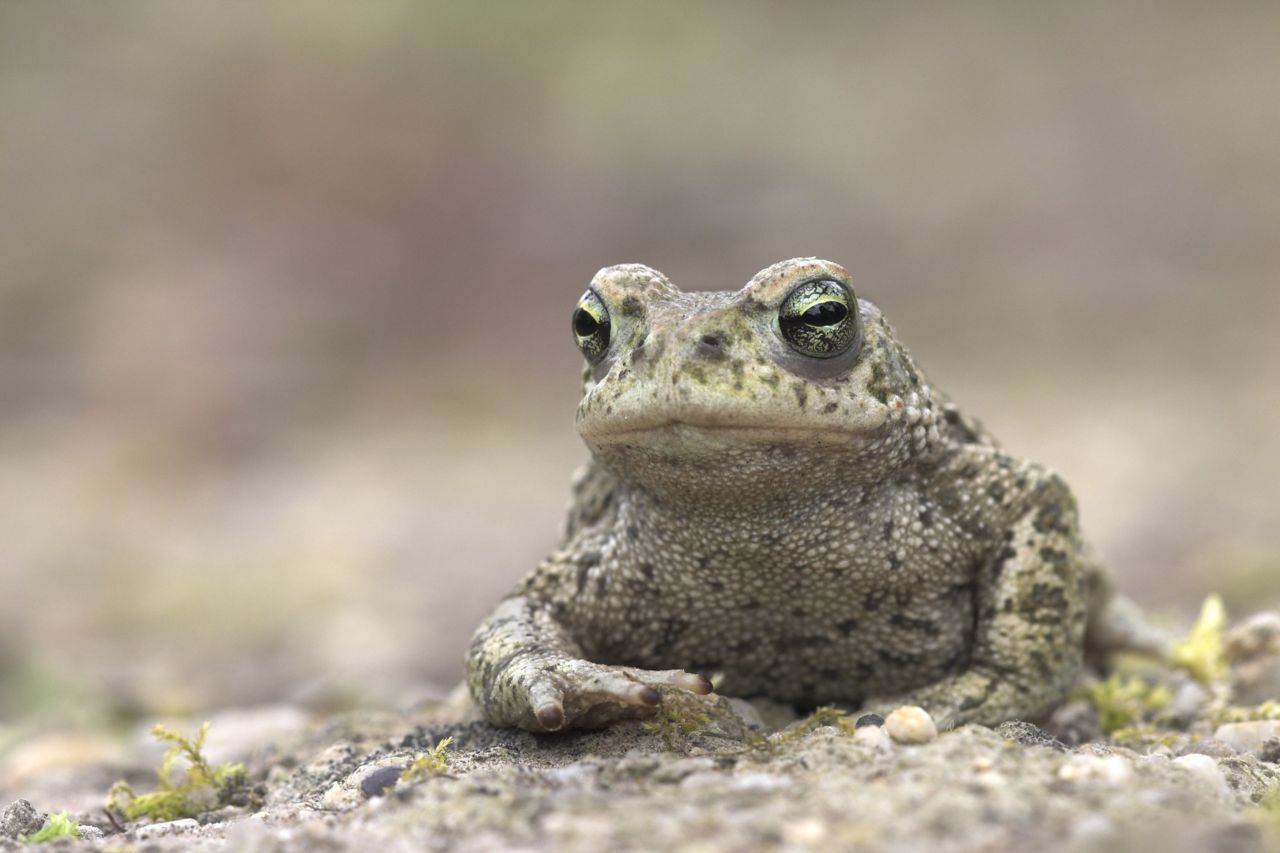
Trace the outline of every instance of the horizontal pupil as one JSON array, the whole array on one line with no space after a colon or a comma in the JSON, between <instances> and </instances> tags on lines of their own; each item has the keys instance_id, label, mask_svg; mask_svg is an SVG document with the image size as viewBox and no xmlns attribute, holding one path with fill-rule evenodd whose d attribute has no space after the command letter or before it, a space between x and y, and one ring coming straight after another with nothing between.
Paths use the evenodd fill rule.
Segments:
<instances>
[{"instance_id":1,"label":"horizontal pupil","mask_svg":"<svg viewBox=\"0 0 1280 853\"><path fill-rule=\"evenodd\" d=\"M599 325L596 319L587 311L583 308L579 308L574 312L573 321L574 330L576 334L581 337L589 337L597 331Z\"/></svg>"},{"instance_id":2,"label":"horizontal pupil","mask_svg":"<svg viewBox=\"0 0 1280 853\"><path fill-rule=\"evenodd\" d=\"M844 320L848 313L847 308L838 302L832 301L825 301L812 306L801 314L803 320L807 325L816 326L827 326L834 325Z\"/></svg>"}]
</instances>

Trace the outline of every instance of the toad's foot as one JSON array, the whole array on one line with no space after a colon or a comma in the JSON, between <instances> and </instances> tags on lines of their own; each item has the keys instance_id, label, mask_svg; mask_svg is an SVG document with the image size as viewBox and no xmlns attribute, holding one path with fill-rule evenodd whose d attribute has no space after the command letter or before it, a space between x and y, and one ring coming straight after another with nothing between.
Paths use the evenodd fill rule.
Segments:
<instances>
[{"instance_id":1,"label":"toad's foot","mask_svg":"<svg viewBox=\"0 0 1280 853\"><path fill-rule=\"evenodd\" d=\"M525 714L514 722L521 727L536 731L556 731L566 728L598 728L618 720L651 716L662 699L659 688L678 688L702 695L711 693L711 684L705 677L680 670L655 671L597 664L585 660L563 659L548 665L529 670L516 677L526 697Z\"/></svg>"},{"instance_id":2,"label":"toad's foot","mask_svg":"<svg viewBox=\"0 0 1280 853\"><path fill-rule=\"evenodd\" d=\"M615 721L651 716L661 700L661 689L677 688L704 695L712 691L708 679L680 670L656 671L600 664L583 659L583 651L539 600L516 595L504 601L476 632L467 662L467 680L485 718L496 725L515 726L534 732L558 731L569 728L598 728Z\"/></svg>"}]
</instances>

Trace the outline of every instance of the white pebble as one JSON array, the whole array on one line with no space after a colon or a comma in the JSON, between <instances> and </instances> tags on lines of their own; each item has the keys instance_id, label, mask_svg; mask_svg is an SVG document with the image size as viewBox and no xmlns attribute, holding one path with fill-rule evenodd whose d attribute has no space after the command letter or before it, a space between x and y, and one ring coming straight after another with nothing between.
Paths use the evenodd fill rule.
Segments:
<instances>
[{"instance_id":1,"label":"white pebble","mask_svg":"<svg viewBox=\"0 0 1280 853\"><path fill-rule=\"evenodd\" d=\"M199 829L200 825L195 819L187 818L165 822L157 823L141 826L133 830L134 837L139 840L147 840L177 834L191 832Z\"/></svg>"},{"instance_id":2,"label":"white pebble","mask_svg":"<svg viewBox=\"0 0 1280 853\"><path fill-rule=\"evenodd\" d=\"M1220 796L1226 796L1231 793L1225 776L1217 761L1206 755L1193 753L1181 756L1173 760L1173 764L1184 768L1204 782Z\"/></svg>"},{"instance_id":3,"label":"white pebble","mask_svg":"<svg viewBox=\"0 0 1280 853\"><path fill-rule=\"evenodd\" d=\"M1258 753L1269 739L1280 737L1280 720L1259 720L1225 724L1218 727L1214 737L1239 752Z\"/></svg>"},{"instance_id":4,"label":"white pebble","mask_svg":"<svg viewBox=\"0 0 1280 853\"><path fill-rule=\"evenodd\" d=\"M885 727L894 741L906 744L920 744L929 742L937 738L938 734L935 724L928 712L917 706L901 706L892 712L885 720Z\"/></svg>"},{"instance_id":5,"label":"white pebble","mask_svg":"<svg viewBox=\"0 0 1280 853\"><path fill-rule=\"evenodd\" d=\"M1122 756L1114 755L1103 757L1089 753L1075 754L1058 769L1058 778L1070 782L1098 782L1108 784L1117 784L1129 780L1133 775L1132 763Z\"/></svg>"}]
</instances>

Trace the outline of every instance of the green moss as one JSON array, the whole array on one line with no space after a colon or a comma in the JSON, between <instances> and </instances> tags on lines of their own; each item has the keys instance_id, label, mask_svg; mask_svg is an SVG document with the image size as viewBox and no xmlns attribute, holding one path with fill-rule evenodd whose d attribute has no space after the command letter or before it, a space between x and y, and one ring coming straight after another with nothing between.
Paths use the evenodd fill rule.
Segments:
<instances>
[{"instance_id":1,"label":"green moss","mask_svg":"<svg viewBox=\"0 0 1280 853\"><path fill-rule=\"evenodd\" d=\"M43 827L35 833L18 837L18 841L25 844L37 844L60 838L79 839L79 827L78 822L70 818L65 811L58 814L49 814Z\"/></svg>"},{"instance_id":2,"label":"green moss","mask_svg":"<svg viewBox=\"0 0 1280 853\"><path fill-rule=\"evenodd\" d=\"M675 751L687 736L697 731L711 722L711 717L695 703L674 701L672 696L665 696L655 716L642 724L644 730L661 736L668 750Z\"/></svg>"},{"instance_id":3,"label":"green moss","mask_svg":"<svg viewBox=\"0 0 1280 853\"><path fill-rule=\"evenodd\" d=\"M403 772L400 777L402 781L413 781L423 778L447 773L449 769L446 751L453 741L453 737L446 737L435 745L430 751L418 754L413 761Z\"/></svg>"},{"instance_id":4,"label":"green moss","mask_svg":"<svg viewBox=\"0 0 1280 853\"><path fill-rule=\"evenodd\" d=\"M1273 786L1263 794L1255 809L1251 810L1248 815L1254 823L1260 827L1269 843L1264 844L1261 849L1275 849L1280 848L1280 786Z\"/></svg>"},{"instance_id":5,"label":"green moss","mask_svg":"<svg viewBox=\"0 0 1280 853\"><path fill-rule=\"evenodd\" d=\"M1141 726L1172 701L1172 693L1166 685L1153 684L1141 678L1121 675L1117 673L1102 681L1096 682L1078 691L1077 695L1088 701L1098 710L1101 727L1111 735Z\"/></svg>"},{"instance_id":6,"label":"green moss","mask_svg":"<svg viewBox=\"0 0 1280 853\"><path fill-rule=\"evenodd\" d=\"M753 746L762 746L770 750L793 743L819 728L829 726L836 728L846 735L852 735L856 730L856 724L847 711L830 706L820 706L808 716L792 724L774 736L753 744Z\"/></svg>"},{"instance_id":7,"label":"green moss","mask_svg":"<svg viewBox=\"0 0 1280 853\"><path fill-rule=\"evenodd\" d=\"M1263 720L1280 720L1280 701L1269 701L1255 706L1228 706L1220 709L1212 714L1211 719L1215 725Z\"/></svg>"},{"instance_id":8,"label":"green moss","mask_svg":"<svg viewBox=\"0 0 1280 853\"><path fill-rule=\"evenodd\" d=\"M158 772L159 790L139 795L123 780L117 782L110 790L106 807L110 811L119 811L131 820L146 817L155 821L168 821L186 817L193 817L229 804L236 794L242 792L245 786L245 771L242 764L231 763L212 766L202 753L210 724L205 721L194 741L161 725L153 726L152 733L157 739L172 744L165 752ZM175 783L174 776L180 758L188 765L180 780Z\"/></svg>"},{"instance_id":9,"label":"green moss","mask_svg":"<svg viewBox=\"0 0 1280 853\"><path fill-rule=\"evenodd\" d=\"M1115 741L1119 742L1123 741L1131 745L1135 742L1144 746L1160 745L1171 748L1175 748L1184 736L1181 732L1164 729L1151 725L1122 727L1111 732L1111 738Z\"/></svg>"},{"instance_id":10,"label":"green moss","mask_svg":"<svg viewBox=\"0 0 1280 853\"><path fill-rule=\"evenodd\" d=\"M1211 685L1221 680L1227 671L1222 639L1227 617L1222 600L1218 595L1210 595L1203 603L1199 617L1187 636L1174 644L1171 650L1171 661L1177 666L1185 670L1202 684Z\"/></svg>"}]
</instances>

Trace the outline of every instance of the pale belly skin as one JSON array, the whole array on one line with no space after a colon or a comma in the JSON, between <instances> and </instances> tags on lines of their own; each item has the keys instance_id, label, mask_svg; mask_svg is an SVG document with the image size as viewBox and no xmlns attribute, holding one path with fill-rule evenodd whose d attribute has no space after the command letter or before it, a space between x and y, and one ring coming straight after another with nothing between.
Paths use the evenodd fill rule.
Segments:
<instances>
[{"instance_id":1,"label":"pale belly skin","mask_svg":"<svg viewBox=\"0 0 1280 853\"><path fill-rule=\"evenodd\" d=\"M734 299L686 299L648 268L629 266L601 271L591 291L620 313L632 308L634 330L615 320L610 352L589 375L578 424L595 458L578 476L562 546L524 580L477 630L467 658L468 685L489 721L543 732L653 714L664 690L710 691L744 697L763 696L808 708L824 704L879 710L903 703L924 706L942 726L1039 717L1063 699L1081 673L1087 630L1104 645L1138 645L1142 627L1124 624L1104 576L1081 546L1075 501L1060 477L1038 465L1009 456L977 425L926 384L874 306L860 302L863 340L847 365L818 362L814 372L774 350L767 313L800 280L848 275L835 265L804 259L771 266Z\"/></svg>"}]
</instances>

